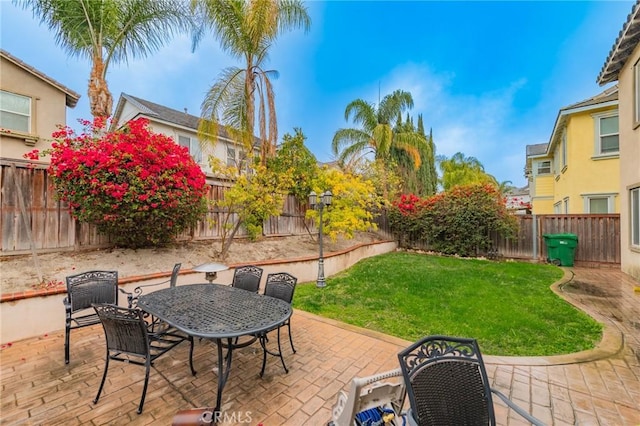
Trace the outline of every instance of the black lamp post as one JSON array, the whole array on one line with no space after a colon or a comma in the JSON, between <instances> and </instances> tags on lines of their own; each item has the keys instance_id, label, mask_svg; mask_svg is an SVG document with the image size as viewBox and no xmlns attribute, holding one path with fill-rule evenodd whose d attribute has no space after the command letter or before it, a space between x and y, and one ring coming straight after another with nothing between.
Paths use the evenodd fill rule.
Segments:
<instances>
[{"instance_id":1,"label":"black lamp post","mask_svg":"<svg viewBox=\"0 0 640 426\"><path fill-rule=\"evenodd\" d=\"M323 243L323 221L322 217L323 209L331 205L332 197L332 193L328 190L321 194L319 203L317 199L317 195L313 190L309 195L309 203L311 208L319 211L319 224L318 228L319 250L318 273L317 282L316 286L323 289L326 285L324 273Z\"/></svg>"}]
</instances>

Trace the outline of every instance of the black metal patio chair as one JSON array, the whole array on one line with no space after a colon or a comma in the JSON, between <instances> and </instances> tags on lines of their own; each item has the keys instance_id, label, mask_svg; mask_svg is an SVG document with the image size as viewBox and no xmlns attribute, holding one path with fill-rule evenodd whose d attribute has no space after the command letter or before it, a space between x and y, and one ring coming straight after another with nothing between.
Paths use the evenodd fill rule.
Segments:
<instances>
[{"instance_id":1,"label":"black metal patio chair","mask_svg":"<svg viewBox=\"0 0 640 426\"><path fill-rule=\"evenodd\" d=\"M296 351L293 345L289 318L285 322L274 328L265 332L261 333L259 337L260 343L263 349L263 361L260 376L263 376L266 365L267 354L280 357L284 370L288 373L282 353L281 347L280 332L281 328L286 325L288 329L289 339L292 350L295 354ZM297 278L290 274L282 272L283 273L276 273L268 274L263 295L280 299L291 304L297 282ZM268 333L277 329L277 338L278 352L273 352L267 348L268 337Z\"/></svg>"},{"instance_id":2,"label":"black metal patio chair","mask_svg":"<svg viewBox=\"0 0 640 426\"><path fill-rule=\"evenodd\" d=\"M106 340L106 352L105 367L101 383L97 394L93 402L97 404L105 383L109 366L110 360L118 361L140 365L144 365L146 370L142 394L137 412L141 413L143 408L148 384L150 368L153 362L182 341L168 343L164 340L158 339L148 333L147 323L143 317L142 311L136 308L125 308L110 304L94 304L93 307L103 326ZM189 360L192 374L195 375L192 363L191 351Z\"/></svg>"},{"instance_id":3,"label":"black metal patio chair","mask_svg":"<svg viewBox=\"0 0 640 426\"><path fill-rule=\"evenodd\" d=\"M434 335L423 338L402 351L398 355L403 376L409 397L410 409L406 417L410 424L423 425L496 425L492 394L497 395L505 404L528 422L535 425L544 425L541 421L532 416L507 398L504 394L490 387L485 367L479 347L475 339Z\"/></svg>"},{"instance_id":4,"label":"black metal patio chair","mask_svg":"<svg viewBox=\"0 0 640 426\"><path fill-rule=\"evenodd\" d=\"M100 323L100 319L92 309L92 303L103 303L118 304L118 275L117 271L103 271L95 270L68 276L66 278L67 295L63 301L66 316L65 321L65 342L64 346L65 354L65 364L69 364L70 340L71 330L93 325Z\"/></svg>"},{"instance_id":5,"label":"black metal patio chair","mask_svg":"<svg viewBox=\"0 0 640 426\"><path fill-rule=\"evenodd\" d=\"M259 267L251 265L246 265L235 268L233 278L231 285L233 287L239 288L256 293L259 291L260 283L263 272L263 269Z\"/></svg>"},{"instance_id":6,"label":"black metal patio chair","mask_svg":"<svg viewBox=\"0 0 640 426\"><path fill-rule=\"evenodd\" d=\"M132 292L128 292L121 288L119 291L126 295L129 309L137 306L137 300L139 296L143 294L146 288L157 287L169 283L169 287L175 287L177 283L177 279L181 268L181 263L176 263L173 268L170 278L166 280L156 283L137 286Z\"/></svg>"},{"instance_id":7,"label":"black metal patio chair","mask_svg":"<svg viewBox=\"0 0 640 426\"><path fill-rule=\"evenodd\" d=\"M155 317L143 311L142 315L147 324L147 330L150 336L157 342L162 342L164 345L173 347L185 340L190 341L190 366L193 374L196 375L192 362L194 344L193 337L184 333ZM168 284L170 288L175 287L177 283L177 279L181 268L181 263L176 263L172 269L172 273L169 279L161 282L150 284L137 286L132 292L128 292L123 289L119 290L126 295L129 308L137 308L137 302L139 297L144 293L146 289Z\"/></svg>"}]
</instances>

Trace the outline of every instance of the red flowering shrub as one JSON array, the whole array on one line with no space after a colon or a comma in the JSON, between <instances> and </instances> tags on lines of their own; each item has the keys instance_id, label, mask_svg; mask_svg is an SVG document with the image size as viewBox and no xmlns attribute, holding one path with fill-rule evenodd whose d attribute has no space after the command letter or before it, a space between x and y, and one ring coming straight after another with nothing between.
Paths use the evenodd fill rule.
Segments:
<instances>
[{"instance_id":1,"label":"red flowering shrub","mask_svg":"<svg viewBox=\"0 0 640 426\"><path fill-rule=\"evenodd\" d=\"M508 213L503 199L495 187L485 184L455 186L452 190L421 200L414 196L407 196L394 203L389 215L390 223L395 232L401 236L408 232L415 238L426 241L433 250L448 254L457 254L463 256L471 256L490 247L489 233L496 230L506 237L513 235L517 226L514 217Z\"/></svg>"},{"instance_id":2,"label":"red flowering shrub","mask_svg":"<svg viewBox=\"0 0 640 426\"><path fill-rule=\"evenodd\" d=\"M85 130L78 136L67 126L52 135L56 140L49 151L42 153L51 155L50 173L58 198L68 204L72 215L80 221L95 224L100 232L109 235L117 246L133 248L166 244L174 239L176 235L195 223L204 213L206 204L203 196L206 191L205 177L199 166L193 161L186 148L178 145L168 136L153 133L147 128L148 121L144 119L133 120L124 129L105 133L106 123L103 119L97 119L92 123L84 120ZM26 158L37 158L42 154L32 151Z\"/></svg>"}]
</instances>

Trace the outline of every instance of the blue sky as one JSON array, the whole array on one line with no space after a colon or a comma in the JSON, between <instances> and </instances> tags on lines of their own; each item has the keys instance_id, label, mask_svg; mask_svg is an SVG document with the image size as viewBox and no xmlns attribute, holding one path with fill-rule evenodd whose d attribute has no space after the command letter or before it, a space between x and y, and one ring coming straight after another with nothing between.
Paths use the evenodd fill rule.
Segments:
<instances>
[{"instance_id":1,"label":"blue sky","mask_svg":"<svg viewBox=\"0 0 640 426\"><path fill-rule=\"evenodd\" d=\"M320 161L332 160L331 141L336 129L353 126L343 118L347 103L360 98L372 103L397 89L412 92L415 104L411 115L422 114L426 129L432 128L438 155L450 156L459 151L479 159L488 173L519 186L526 184L523 174L526 144L548 142L559 108L596 95L607 87L597 86L596 78L633 5L632 1L511 2L361 1L314 1L306 3L312 22L309 33L297 30L280 38L270 55L269 68L279 70L280 78L274 82L280 137L299 126L307 137L307 145ZM189 34L178 37L149 58L111 65L107 78L115 103L122 92L197 115L205 93L224 66L239 65L221 52L212 36L206 36L193 53ZM68 111L68 124L75 125L76 118L90 118L86 88L90 68L88 62L70 57L54 43L52 34L26 11L5 0L0 0L0 47L83 95L77 107Z\"/></svg>"}]
</instances>

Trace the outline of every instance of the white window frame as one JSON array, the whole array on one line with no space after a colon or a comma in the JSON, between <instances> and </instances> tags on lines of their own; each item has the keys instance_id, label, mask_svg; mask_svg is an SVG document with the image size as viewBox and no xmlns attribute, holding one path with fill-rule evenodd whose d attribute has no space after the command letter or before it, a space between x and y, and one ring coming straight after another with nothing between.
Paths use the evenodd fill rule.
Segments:
<instances>
[{"instance_id":1,"label":"white window frame","mask_svg":"<svg viewBox=\"0 0 640 426\"><path fill-rule=\"evenodd\" d=\"M630 188L629 193L630 217L630 230L629 241L631 246L637 249L640 249L640 187Z\"/></svg>"},{"instance_id":2,"label":"white window frame","mask_svg":"<svg viewBox=\"0 0 640 426\"><path fill-rule=\"evenodd\" d=\"M551 174L552 172L552 161L550 160L545 160L541 161L537 161L536 164L536 174L539 175L544 175ZM549 163L548 170L548 171L544 172L540 172L543 167L540 167L545 163ZM547 169L545 166L544 169Z\"/></svg>"},{"instance_id":3,"label":"white window frame","mask_svg":"<svg viewBox=\"0 0 640 426\"><path fill-rule=\"evenodd\" d=\"M236 150L234 146L231 146L227 145L226 148L226 163L227 167L237 167Z\"/></svg>"},{"instance_id":4,"label":"white window frame","mask_svg":"<svg viewBox=\"0 0 640 426\"><path fill-rule=\"evenodd\" d=\"M587 214L595 214L590 211L590 201L593 199L600 199L607 198L607 210L606 214L614 213L615 209L615 197L619 194L615 193L590 193L588 194L581 194L583 198L584 208L584 212Z\"/></svg>"},{"instance_id":5,"label":"white window frame","mask_svg":"<svg viewBox=\"0 0 640 426\"><path fill-rule=\"evenodd\" d=\"M201 147L199 142L196 138L186 135L182 134L178 136L178 144L182 146L186 146L188 149L190 154L196 163L203 164L203 155ZM188 146L183 143L184 139L188 139Z\"/></svg>"},{"instance_id":6,"label":"white window frame","mask_svg":"<svg viewBox=\"0 0 640 426\"><path fill-rule=\"evenodd\" d=\"M604 157L615 156L619 155L620 140L620 136L619 121L618 122L618 132L609 134L601 134L601 127L600 123L602 119L614 117L619 117L618 110L595 114L591 115L593 116L595 128L594 132L595 142L595 146L594 157ZM618 151L602 152L601 141L603 136L612 136L617 134L618 138Z\"/></svg>"},{"instance_id":7,"label":"white window frame","mask_svg":"<svg viewBox=\"0 0 640 426\"><path fill-rule=\"evenodd\" d=\"M21 129L7 126L6 124L0 124L3 129L12 130L31 134L32 122L32 109L33 107L32 98L28 96L21 95L3 90L1 90L3 96L13 96L13 97L26 99L28 101L29 109L28 113L26 114L23 112L6 109L6 103L0 103L0 111L16 115L23 116L27 117L27 129Z\"/></svg>"},{"instance_id":8,"label":"white window frame","mask_svg":"<svg viewBox=\"0 0 640 426\"><path fill-rule=\"evenodd\" d=\"M634 65L633 69L634 83L634 128L640 125L640 58Z\"/></svg>"},{"instance_id":9,"label":"white window frame","mask_svg":"<svg viewBox=\"0 0 640 426\"><path fill-rule=\"evenodd\" d=\"M560 201L556 203L555 202L553 206L554 214L562 214L562 202Z\"/></svg>"},{"instance_id":10,"label":"white window frame","mask_svg":"<svg viewBox=\"0 0 640 426\"><path fill-rule=\"evenodd\" d=\"M563 214L568 214L569 212L569 197L565 197L563 200Z\"/></svg>"},{"instance_id":11,"label":"white window frame","mask_svg":"<svg viewBox=\"0 0 640 426\"><path fill-rule=\"evenodd\" d=\"M561 146L561 173L562 171L563 173L567 166L567 133L566 128L565 128L562 135Z\"/></svg>"}]
</instances>

